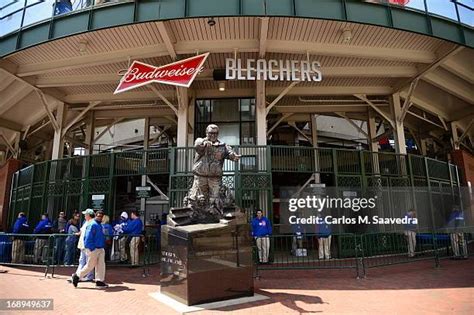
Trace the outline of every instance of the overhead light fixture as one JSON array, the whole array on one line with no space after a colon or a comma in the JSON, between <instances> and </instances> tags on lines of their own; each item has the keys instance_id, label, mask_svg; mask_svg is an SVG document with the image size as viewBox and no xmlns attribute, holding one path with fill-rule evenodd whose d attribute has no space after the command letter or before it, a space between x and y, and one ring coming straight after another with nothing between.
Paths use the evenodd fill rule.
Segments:
<instances>
[{"instance_id":1,"label":"overhead light fixture","mask_svg":"<svg viewBox=\"0 0 474 315\"><path fill-rule=\"evenodd\" d=\"M81 54L82 53L86 52L88 43L86 40L81 40L82 41L79 41L78 46L78 50Z\"/></svg>"},{"instance_id":2,"label":"overhead light fixture","mask_svg":"<svg viewBox=\"0 0 474 315\"><path fill-rule=\"evenodd\" d=\"M222 81L218 83L218 87L219 91L225 91L225 83L226 82Z\"/></svg>"},{"instance_id":3,"label":"overhead light fixture","mask_svg":"<svg viewBox=\"0 0 474 315\"><path fill-rule=\"evenodd\" d=\"M346 43L350 42L352 38L352 34L351 30L347 29L346 29L342 31L342 36L344 43Z\"/></svg>"},{"instance_id":4,"label":"overhead light fixture","mask_svg":"<svg viewBox=\"0 0 474 315\"><path fill-rule=\"evenodd\" d=\"M209 18L207 22L210 27L213 27L216 23L217 22L213 19L215 18Z\"/></svg>"}]
</instances>

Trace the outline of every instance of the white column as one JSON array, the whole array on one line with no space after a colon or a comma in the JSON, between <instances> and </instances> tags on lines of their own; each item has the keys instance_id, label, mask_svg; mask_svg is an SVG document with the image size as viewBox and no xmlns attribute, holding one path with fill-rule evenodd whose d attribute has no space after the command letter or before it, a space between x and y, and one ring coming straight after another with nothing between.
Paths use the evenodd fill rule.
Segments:
<instances>
[{"instance_id":1,"label":"white column","mask_svg":"<svg viewBox=\"0 0 474 315\"><path fill-rule=\"evenodd\" d=\"M86 155L90 155L94 153L94 139L95 133L94 135L95 127L95 120L94 113L92 110L88 115L87 119L85 135L85 144L89 146L85 149L85 151Z\"/></svg>"},{"instance_id":2,"label":"white column","mask_svg":"<svg viewBox=\"0 0 474 315\"><path fill-rule=\"evenodd\" d=\"M451 122L452 139L453 143L453 147L455 150L459 150L460 149L458 132L457 131L457 124L455 122Z\"/></svg>"},{"instance_id":3,"label":"white column","mask_svg":"<svg viewBox=\"0 0 474 315\"><path fill-rule=\"evenodd\" d=\"M311 123L312 139L312 143L313 147L317 147L318 136L317 131L317 115L315 114L311 114Z\"/></svg>"},{"instance_id":4,"label":"white column","mask_svg":"<svg viewBox=\"0 0 474 315\"><path fill-rule=\"evenodd\" d=\"M44 160L52 160L52 154L53 140L50 140L45 143L45 151Z\"/></svg>"},{"instance_id":5,"label":"white column","mask_svg":"<svg viewBox=\"0 0 474 315\"><path fill-rule=\"evenodd\" d=\"M20 154L20 150L19 143L21 139L21 133L19 132L15 132L15 138L13 146L14 150L15 150L13 158L18 159Z\"/></svg>"},{"instance_id":6,"label":"white column","mask_svg":"<svg viewBox=\"0 0 474 315\"><path fill-rule=\"evenodd\" d=\"M54 131L53 145L52 152L52 159L59 159L63 157L64 145L63 136L62 138L63 123L66 110L65 109L65 104L61 102L57 105L56 120L59 129Z\"/></svg>"},{"instance_id":7,"label":"white column","mask_svg":"<svg viewBox=\"0 0 474 315\"><path fill-rule=\"evenodd\" d=\"M318 146L317 122L317 119L318 115L314 114L311 114L311 124L312 138L312 142L313 148L317 148ZM319 150L315 149L314 152L314 171L315 169L314 177L315 183L320 183L320 172L319 174L320 169L319 164Z\"/></svg>"},{"instance_id":8,"label":"white column","mask_svg":"<svg viewBox=\"0 0 474 315\"><path fill-rule=\"evenodd\" d=\"M259 79L256 83L256 117L257 141L257 145L267 145L266 126L267 122L266 121L266 102L265 85L265 81Z\"/></svg>"},{"instance_id":9,"label":"white column","mask_svg":"<svg viewBox=\"0 0 474 315\"><path fill-rule=\"evenodd\" d=\"M420 150L422 155L425 156L427 155L427 139L422 139L420 140L421 144L420 143L421 147Z\"/></svg>"},{"instance_id":10,"label":"white column","mask_svg":"<svg viewBox=\"0 0 474 315\"><path fill-rule=\"evenodd\" d=\"M188 110L188 125L189 125L187 138L188 146L191 147L194 145L194 138L195 118L195 97L191 97L190 100Z\"/></svg>"},{"instance_id":11,"label":"white column","mask_svg":"<svg viewBox=\"0 0 474 315\"><path fill-rule=\"evenodd\" d=\"M177 127L177 147L187 147L188 119L188 97L187 88L179 87L177 89L178 100Z\"/></svg>"},{"instance_id":12,"label":"white column","mask_svg":"<svg viewBox=\"0 0 474 315\"><path fill-rule=\"evenodd\" d=\"M391 96L390 100L390 104L392 116L395 126L394 133L395 145L395 149L396 153L401 154L406 154L406 146L403 122L400 122L401 113L400 94L396 93Z\"/></svg>"},{"instance_id":13,"label":"white column","mask_svg":"<svg viewBox=\"0 0 474 315\"><path fill-rule=\"evenodd\" d=\"M150 128L150 119L148 116L146 119L145 117L144 132L143 149L146 150L149 148ZM146 199L141 197L140 202L140 214L143 218L144 225L146 222ZM146 186L147 182L147 175L142 175L141 178L141 186ZM147 156L148 155L144 154L143 163L143 167L145 168L147 164Z\"/></svg>"},{"instance_id":14,"label":"white column","mask_svg":"<svg viewBox=\"0 0 474 315\"><path fill-rule=\"evenodd\" d=\"M377 132L376 122L375 118L375 114L373 110L372 109L368 109L368 118L367 122L368 130L368 140L369 150L373 152L378 152L378 142L375 140ZM376 153L374 154L370 154L371 157L372 171L375 174L379 174L379 161L378 154Z\"/></svg>"},{"instance_id":15,"label":"white column","mask_svg":"<svg viewBox=\"0 0 474 315\"><path fill-rule=\"evenodd\" d=\"M378 152L378 142L375 140L377 131L376 128L375 113L370 108L368 111L368 118L367 122L368 126L368 136L369 134L368 140L369 150L374 152Z\"/></svg>"}]
</instances>

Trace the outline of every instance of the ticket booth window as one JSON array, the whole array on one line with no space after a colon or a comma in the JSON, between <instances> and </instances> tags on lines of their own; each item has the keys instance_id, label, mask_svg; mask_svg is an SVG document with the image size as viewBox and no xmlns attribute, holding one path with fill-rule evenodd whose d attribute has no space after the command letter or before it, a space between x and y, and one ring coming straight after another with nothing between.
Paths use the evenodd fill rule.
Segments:
<instances>
[{"instance_id":1,"label":"ticket booth window","mask_svg":"<svg viewBox=\"0 0 474 315\"><path fill-rule=\"evenodd\" d=\"M217 99L197 100L195 111L195 138L205 136L205 128L210 124L215 124L219 126L220 130L219 139L224 142L230 145L256 145L255 131L255 99L251 98L245 99L238 99L230 98L228 99Z\"/></svg>"}]
</instances>

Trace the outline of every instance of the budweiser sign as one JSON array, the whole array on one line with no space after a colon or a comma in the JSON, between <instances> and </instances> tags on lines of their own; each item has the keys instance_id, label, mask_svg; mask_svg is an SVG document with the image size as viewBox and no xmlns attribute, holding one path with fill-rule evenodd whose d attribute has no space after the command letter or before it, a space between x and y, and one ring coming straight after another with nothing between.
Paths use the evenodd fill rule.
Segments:
<instances>
[{"instance_id":1,"label":"budweiser sign","mask_svg":"<svg viewBox=\"0 0 474 315\"><path fill-rule=\"evenodd\" d=\"M197 75L201 70L204 63L210 53L206 53L169 64L163 66L157 67L144 63L138 61L134 61L126 73L122 78L114 93L116 94L136 88L153 82L178 86L190 88L190 86Z\"/></svg>"}]
</instances>

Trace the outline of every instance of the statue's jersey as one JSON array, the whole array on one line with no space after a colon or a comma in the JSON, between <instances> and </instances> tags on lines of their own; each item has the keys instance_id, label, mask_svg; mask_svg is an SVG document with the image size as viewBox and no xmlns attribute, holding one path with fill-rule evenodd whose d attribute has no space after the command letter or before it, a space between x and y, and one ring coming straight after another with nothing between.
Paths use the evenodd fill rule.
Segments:
<instances>
[{"instance_id":1,"label":"statue's jersey","mask_svg":"<svg viewBox=\"0 0 474 315\"><path fill-rule=\"evenodd\" d=\"M205 138L197 138L195 142L195 149L196 151L193 168L193 172L195 175L209 177L221 177L223 173L222 167L223 169L224 160L226 159L235 160L236 154L230 146L218 140L211 145L213 146L207 147L204 146L204 142L209 140Z\"/></svg>"}]
</instances>

